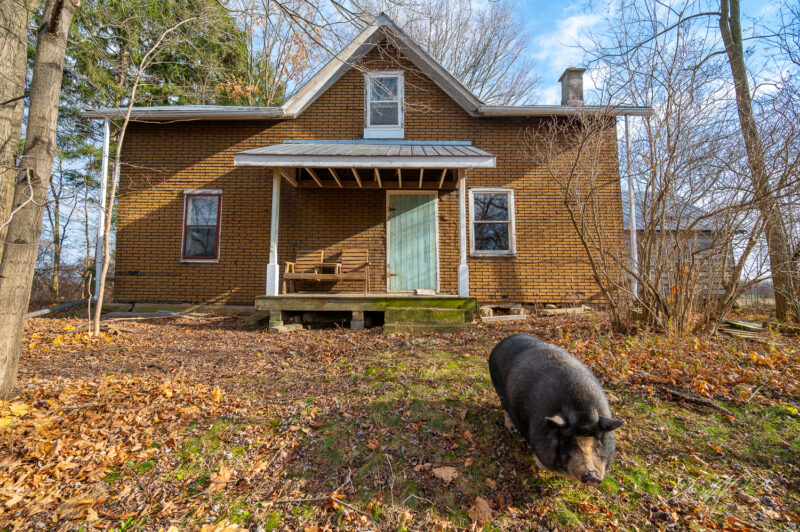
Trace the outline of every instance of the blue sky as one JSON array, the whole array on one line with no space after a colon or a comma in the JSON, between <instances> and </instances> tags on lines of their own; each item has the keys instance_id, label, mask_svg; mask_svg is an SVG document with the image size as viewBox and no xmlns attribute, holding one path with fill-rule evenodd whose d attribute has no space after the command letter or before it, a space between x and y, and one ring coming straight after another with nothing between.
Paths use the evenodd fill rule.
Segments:
<instances>
[{"instance_id":1,"label":"blue sky","mask_svg":"<svg viewBox=\"0 0 800 532\"><path fill-rule=\"evenodd\" d=\"M607 3L603 1L594 1L590 3L585 0L572 1L542 0L518 0L518 10L532 36L532 46L530 52L536 61L536 67L541 74L541 82L537 104L560 104L560 88L557 80L567 66L582 66L582 53L574 45L576 41L585 42L585 36L588 31L598 31L603 29L603 10ZM742 0L742 9L743 17L766 17L775 12L777 2L766 0ZM743 21L743 28L745 32L748 24Z\"/></svg>"}]
</instances>

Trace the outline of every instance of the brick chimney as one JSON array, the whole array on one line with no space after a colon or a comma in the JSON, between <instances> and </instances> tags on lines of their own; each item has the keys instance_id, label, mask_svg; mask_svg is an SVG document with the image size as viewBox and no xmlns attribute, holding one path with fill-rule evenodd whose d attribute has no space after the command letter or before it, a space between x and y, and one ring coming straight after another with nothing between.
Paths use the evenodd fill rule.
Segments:
<instances>
[{"instance_id":1,"label":"brick chimney","mask_svg":"<svg viewBox=\"0 0 800 532\"><path fill-rule=\"evenodd\" d=\"M583 75L586 69L577 67L569 67L563 73L559 79L562 87L562 98L561 105L568 106L581 106L584 104L583 95Z\"/></svg>"}]
</instances>

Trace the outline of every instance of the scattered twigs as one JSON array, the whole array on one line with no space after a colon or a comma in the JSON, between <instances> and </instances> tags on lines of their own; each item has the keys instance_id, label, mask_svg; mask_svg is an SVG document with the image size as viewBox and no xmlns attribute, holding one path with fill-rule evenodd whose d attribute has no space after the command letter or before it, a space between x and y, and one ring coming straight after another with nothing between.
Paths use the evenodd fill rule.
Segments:
<instances>
[{"instance_id":1,"label":"scattered twigs","mask_svg":"<svg viewBox=\"0 0 800 532\"><path fill-rule=\"evenodd\" d=\"M394 473L390 458L388 453L384 455L388 465L390 474L389 483L391 502L393 508L395 504L394 499L393 489L394 483Z\"/></svg>"},{"instance_id":2,"label":"scattered twigs","mask_svg":"<svg viewBox=\"0 0 800 532\"><path fill-rule=\"evenodd\" d=\"M749 404L750 402L758 393L762 388L763 388L764 384L763 382L762 384L758 386L748 398L745 402L745 404Z\"/></svg>"},{"instance_id":3,"label":"scattered twigs","mask_svg":"<svg viewBox=\"0 0 800 532\"><path fill-rule=\"evenodd\" d=\"M107 330L112 333L116 334L124 332L127 333L137 333L138 331L131 329L117 326L109 324L101 323L101 330L103 329ZM88 323L82 325L76 328L91 328L93 324Z\"/></svg>"},{"instance_id":4,"label":"scattered twigs","mask_svg":"<svg viewBox=\"0 0 800 532\"><path fill-rule=\"evenodd\" d=\"M709 399L699 396L693 395L687 392L674 388L665 388L665 391L672 396L677 397L685 401L696 404L709 407L719 411L728 416L735 417L734 413L728 409Z\"/></svg>"}]
</instances>

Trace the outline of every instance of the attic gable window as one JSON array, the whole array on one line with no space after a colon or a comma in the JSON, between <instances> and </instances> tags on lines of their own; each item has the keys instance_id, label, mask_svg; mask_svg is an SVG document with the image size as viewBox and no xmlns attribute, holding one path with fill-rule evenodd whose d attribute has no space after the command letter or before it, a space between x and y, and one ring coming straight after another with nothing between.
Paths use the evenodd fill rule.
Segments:
<instances>
[{"instance_id":1,"label":"attic gable window","mask_svg":"<svg viewBox=\"0 0 800 532\"><path fill-rule=\"evenodd\" d=\"M402 72L377 72L365 74L365 121L364 138L404 138L403 123L403 92L404 78Z\"/></svg>"}]
</instances>

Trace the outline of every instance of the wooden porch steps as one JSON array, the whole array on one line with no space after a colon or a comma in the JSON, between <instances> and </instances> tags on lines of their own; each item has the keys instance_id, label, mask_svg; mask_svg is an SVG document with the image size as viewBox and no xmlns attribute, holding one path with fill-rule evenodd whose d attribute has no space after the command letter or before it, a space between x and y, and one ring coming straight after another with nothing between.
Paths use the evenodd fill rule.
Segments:
<instances>
[{"instance_id":1,"label":"wooden porch steps","mask_svg":"<svg viewBox=\"0 0 800 532\"><path fill-rule=\"evenodd\" d=\"M464 308L417 307L391 307L384 312L384 334L401 333L414 333L437 332L446 333L459 332L465 329L468 323L471 323L474 315L474 309Z\"/></svg>"}]
</instances>

